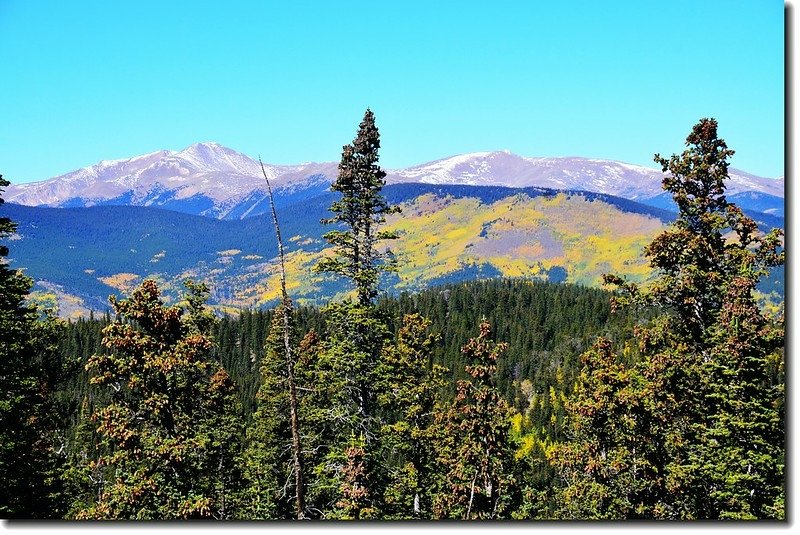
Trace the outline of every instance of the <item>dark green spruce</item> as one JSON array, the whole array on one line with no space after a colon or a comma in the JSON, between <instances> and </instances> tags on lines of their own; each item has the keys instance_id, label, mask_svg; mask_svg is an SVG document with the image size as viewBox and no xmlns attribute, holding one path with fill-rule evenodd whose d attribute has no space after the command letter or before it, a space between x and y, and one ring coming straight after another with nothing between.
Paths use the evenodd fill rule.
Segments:
<instances>
[{"instance_id":1,"label":"dark green spruce","mask_svg":"<svg viewBox=\"0 0 800 535\"><path fill-rule=\"evenodd\" d=\"M783 264L782 235L777 229L765 234L724 196L731 149L718 137L716 120L703 118L690 132L685 152L667 159L655 156L666 174L664 186L681 210L676 221L644 250L659 275L650 285L634 285L612 275L606 278L620 289L613 306L650 308L658 315L649 323L633 331L640 355L636 364L627 367L602 339L583 359L585 366L570 406L571 439L552 455L566 483L561 495L561 516L579 518L754 519L784 517L784 438L783 317L769 317L756 305L755 286L770 268Z\"/></svg>"},{"instance_id":2,"label":"dark green spruce","mask_svg":"<svg viewBox=\"0 0 800 535\"><path fill-rule=\"evenodd\" d=\"M19 270L11 268L7 263L8 247L0 244L0 482L0 518L53 518L60 514L58 469L61 459L56 455L58 423L52 391L60 367L55 349L59 334L59 325L51 317L40 321L40 311L25 302L34 282ZM0 239L8 238L16 231L16 225L6 217L0 217ZM0 209L3 203L2 190L10 183L0 175Z\"/></svg>"},{"instance_id":3,"label":"dark green spruce","mask_svg":"<svg viewBox=\"0 0 800 535\"><path fill-rule=\"evenodd\" d=\"M378 438L382 419L377 410L375 386L381 354L391 335L387 326L387 320L375 306L380 273L393 270L391 252L380 250L380 243L397 237L380 229L387 215L397 210L388 204L381 191L385 183L385 173L378 164L380 138L373 114L368 108L352 143L344 146L337 179L331 186L332 190L341 193L341 198L331 205L332 218L323 222L338 227L325 234L325 238L333 247L334 255L324 259L316 266L316 270L345 277L354 285L357 300L330 304L324 311L327 321L327 333L322 360L333 375L329 382L339 385L331 409L331 417L342 423L331 445L332 456L336 451L360 452L360 446L352 446L352 440L363 440L364 457L361 477L365 495L380 500L384 466L378 458ZM346 493L346 471L337 468L332 479L342 478L342 490ZM338 498L334 507L345 502Z\"/></svg>"}]
</instances>

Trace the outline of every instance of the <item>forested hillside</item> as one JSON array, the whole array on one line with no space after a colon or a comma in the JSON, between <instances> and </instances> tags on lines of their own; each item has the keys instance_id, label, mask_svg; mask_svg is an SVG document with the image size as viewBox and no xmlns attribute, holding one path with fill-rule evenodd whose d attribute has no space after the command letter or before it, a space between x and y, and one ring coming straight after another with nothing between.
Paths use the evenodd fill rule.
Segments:
<instances>
[{"instance_id":1,"label":"forested hillside","mask_svg":"<svg viewBox=\"0 0 800 535\"><path fill-rule=\"evenodd\" d=\"M617 268L640 278L645 271L637 251L674 216L666 212L620 198L587 192L565 192L532 188L399 184L385 187L386 199L403 210L389 218L386 225L401 236L393 246L399 261L397 274L383 279L381 288L393 293L478 277L503 276L597 284L609 258L617 257ZM27 274L36 280L39 300L60 308L62 317L69 317L70 310L86 315L89 310L106 311L108 294L124 295L149 276L160 281L166 294L176 298L186 277L207 281L212 290L210 302L222 310L274 305L277 301L277 247L268 215L225 221L146 207L104 206L85 208L34 208L8 204L7 211L18 224L13 261L25 267ZM348 288L340 280L311 272L310 267L331 252L321 237L325 230L319 221L328 217L336 194L329 192L295 205L280 207L288 260L295 275L292 281L294 298L302 303L320 303L343 295ZM598 218L596 227L573 225L574 221L586 220L590 214ZM69 299L82 305L69 309Z\"/></svg>"},{"instance_id":2,"label":"forested hillside","mask_svg":"<svg viewBox=\"0 0 800 535\"><path fill-rule=\"evenodd\" d=\"M440 196L429 190L395 198L377 159L381 143L374 115L368 108L352 142L345 147L312 251L325 252L298 263L301 211L277 210L267 173L268 217L240 221L236 239L273 244L273 274L266 284L247 280L242 291L260 295L253 303L271 306L221 312L210 307L214 270L195 272L197 280L140 280L133 267L166 260L170 253L125 251L114 280L122 295L110 297L110 312L74 321L57 320L28 301L33 281L4 260L22 240L7 240L0 248L0 480L0 515L4 518L290 520L471 520L786 519L784 330L783 303L765 307L756 287L785 262L782 230L767 230L724 196L731 151L718 135L715 119L702 119L691 129L683 153L656 158L678 215L660 220L656 207L635 213L610 197L549 191L507 192L496 188ZM230 259L251 251L222 249L230 240L183 213L170 227L144 218L131 224L131 232L157 235L156 245ZM319 277L338 288L313 304L302 304L302 277ZM64 245L103 246L76 225L63 231ZM2 217L0 237L29 233ZM458 270L484 270L489 280L463 281ZM464 262L477 249L491 262ZM404 253L395 246L405 241L414 245ZM422 249L425 261L407 261ZM68 263L74 271L96 269Z\"/></svg>"},{"instance_id":3,"label":"forested hillside","mask_svg":"<svg viewBox=\"0 0 800 535\"><path fill-rule=\"evenodd\" d=\"M509 349L498 362L497 383L504 397L524 408L519 387L525 382L525 389L536 388L541 395L559 373L565 384L571 384L578 367L577 356L601 335L615 338L633 326L634 318L624 313L612 315L609 301L611 294L605 291L566 284L497 279L485 281L471 281L437 287L417 293L381 298L376 305L387 317L389 330L396 333L402 326L398 320L408 314L417 313L431 321L430 329L441 341L431 350L430 363L441 365L451 371L452 385L464 376L464 363L459 350L481 319L486 318L494 327L498 338L509 342ZM224 316L216 323L213 335L215 342L214 355L231 375L239 390L243 416L250 419L255 406L255 394L261 381L260 359L274 316L274 310L245 310L238 314ZM112 322L109 316L68 322L60 342L60 353L74 356L76 362L85 363L91 355L102 352L102 330ZM295 312L297 331L302 337L310 331L325 332L325 315L318 307L298 307ZM89 391L88 378L79 365L75 369L78 373L63 385L63 394L71 399L75 408Z\"/></svg>"},{"instance_id":4,"label":"forested hillside","mask_svg":"<svg viewBox=\"0 0 800 535\"><path fill-rule=\"evenodd\" d=\"M642 247L676 217L672 212L604 194L531 188L413 184L395 184L384 187L386 200L403 211L388 218L386 227L399 235L392 247L398 259L398 271L381 279L382 290L395 294L462 280L499 277L572 282L601 288L603 272L615 272L642 282L652 274L641 254ZM268 215L236 220L218 220L149 207L103 206L84 208L41 208L7 204L5 211L18 225L11 265L21 266L36 281L35 294L39 304L54 307L62 318L84 316L91 310L101 313L109 308L107 295L124 296L146 278L156 278L168 298L177 298L187 277L207 281L211 290L210 304L223 311L274 305L278 300L277 247ZM331 251L322 238L324 230L319 221L330 216L329 207L336 197L331 191L294 204L278 205L286 239L287 261L294 272L292 294L299 303L319 304L346 294L347 286L342 280L313 273L311 267ZM784 226L783 218L759 212L753 214L762 229ZM783 296L783 285L764 286L763 293Z\"/></svg>"}]
</instances>

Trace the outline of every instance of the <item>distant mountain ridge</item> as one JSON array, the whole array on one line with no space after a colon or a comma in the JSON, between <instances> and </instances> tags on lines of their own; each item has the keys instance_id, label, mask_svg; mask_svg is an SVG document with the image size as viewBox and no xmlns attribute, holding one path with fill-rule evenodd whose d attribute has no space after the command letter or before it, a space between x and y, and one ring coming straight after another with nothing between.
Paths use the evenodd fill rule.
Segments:
<instances>
[{"instance_id":1,"label":"distant mountain ridge","mask_svg":"<svg viewBox=\"0 0 800 535\"><path fill-rule=\"evenodd\" d=\"M224 218L233 211L245 217L248 211L240 206L241 202L252 198L254 193L266 192L266 185L260 164L248 156L213 142L194 144L180 151L159 151L127 159L106 160L45 181L10 186L3 197L8 201L30 206L81 207L100 205L162 206L182 212ZM336 164L273 165L264 163L264 170L276 191L291 195L292 191L326 190L331 180L325 177L336 172Z\"/></svg>"},{"instance_id":2,"label":"distant mountain ridge","mask_svg":"<svg viewBox=\"0 0 800 535\"><path fill-rule=\"evenodd\" d=\"M3 196L7 201L29 206L78 207L105 205L151 206L222 219L239 219L265 213L267 209L265 182L259 162L241 153L213 142L194 144L180 151L163 150L126 159L103 161L45 181L9 186ZM387 184L411 183L521 187L538 187L565 190L581 190L616 196L661 207L665 204L660 198L662 174L659 170L610 160L569 157L534 158L520 156L506 151L462 154L403 169L387 170ZM338 165L334 162L291 165L264 164L264 169L274 188L279 205L288 205L323 194L337 175ZM731 169L728 194L757 193L760 204L779 205L784 196L784 178L770 179Z\"/></svg>"},{"instance_id":3,"label":"distant mountain ridge","mask_svg":"<svg viewBox=\"0 0 800 535\"><path fill-rule=\"evenodd\" d=\"M636 200L650 199L663 193L661 182L663 174L660 170L611 160L576 157L548 157L534 158L520 156L507 151L495 151L460 155L388 173L387 182L416 182L438 184L496 185L512 187L540 187L564 190L579 190L596 192ZM784 195L784 177L776 179L763 178L731 168L728 189L729 194L752 191L779 197Z\"/></svg>"}]
</instances>

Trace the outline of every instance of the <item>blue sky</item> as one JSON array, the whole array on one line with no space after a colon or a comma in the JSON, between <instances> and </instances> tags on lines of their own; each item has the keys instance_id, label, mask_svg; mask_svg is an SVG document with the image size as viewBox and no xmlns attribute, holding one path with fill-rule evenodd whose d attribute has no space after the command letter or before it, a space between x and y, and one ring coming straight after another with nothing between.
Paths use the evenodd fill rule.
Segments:
<instances>
[{"instance_id":1,"label":"blue sky","mask_svg":"<svg viewBox=\"0 0 800 535\"><path fill-rule=\"evenodd\" d=\"M783 2L773 0L551 1L329 1L189 2L0 0L0 173L14 183L43 179L106 159L122 158L160 149L180 149L196 141L215 141L272 163L339 160L342 145L351 140L367 105L374 110L382 136L381 164L393 169L465 152L506 149L525 156L580 156L615 159L653 167L652 154L679 152L692 125L701 117L717 117L721 134L736 151L733 166L770 178L784 173Z\"/></svg>"}]
</instances>

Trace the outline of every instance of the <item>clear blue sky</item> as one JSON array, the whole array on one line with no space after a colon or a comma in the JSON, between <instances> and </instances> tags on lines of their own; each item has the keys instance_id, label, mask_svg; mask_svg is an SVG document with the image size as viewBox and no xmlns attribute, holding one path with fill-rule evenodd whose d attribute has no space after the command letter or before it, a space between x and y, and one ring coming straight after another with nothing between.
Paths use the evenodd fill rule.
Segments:
<instances>
[{"instance_id":1,"label":"clear blue sky","mask_svg":"<svg viewBox=\"0 0 800 535\"><path fill-rule=\"evenodd\" d=\"M196 141L215 141L272 163L339 160L342 145L351 140L367 105L375 111L382 138L381 164L392 169L464 152L506 149L525 156L579 156L609 158L653 167L652 154L679 152L692 125L703 116L717 117L722 137L737 151L733 166L770 178L784 173L784 4L777 0L433 1L152 1L75 1L0 0L0 173L15 183L44 179L105 159L122 158L160 149L180 149Z\"/></svg>"}]
</instances>

